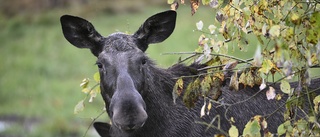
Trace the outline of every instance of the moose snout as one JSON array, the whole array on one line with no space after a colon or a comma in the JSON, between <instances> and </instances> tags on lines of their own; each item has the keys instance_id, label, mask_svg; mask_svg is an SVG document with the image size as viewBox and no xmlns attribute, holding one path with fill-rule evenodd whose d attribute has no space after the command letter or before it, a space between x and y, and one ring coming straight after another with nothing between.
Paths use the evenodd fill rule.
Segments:
<instances>
[{"instance_id":1,"label":"moose snout","mask_svg":"<svg viewBox=\"0 0 320 137\"><path fill-rule=\"evenodd\" d=\"M132 131L137 129L143 126L146 121L148 117L143 103L131 102L132 103L128 102L127 103L123 103L120 107L117 107L113 108L113 113L112 120L113 124L121 130L128 131Z\"/></svg>"},{"instance_id":2,"label":"moose snout","mask_svg":"<svg viewBox=\"0 0 320 137\"><path fill-rule=\"evenodd\" d=\"M127 132L135 130L143 126L146 121L148 117L146 110L146 105L140 93L137 91L132 79L128 73L120 73L117 79L117 84L116 89L113 96L112 95L111 102L109 108L109 115L111 119L113 124L119 129Z\"/></svg>"},{"instance_id":3,"label":"moose snout","mask_svg":"<svg viewBox=\"0 0 320 137\"><path fill-rule=\"evenodd\" d=\"M129 132L137 129L143 126L146 121L148 117L146 110L146 105L140 94L135 90L133 91L127 92L127 94L124 94L116 95L112 98L110 106L110 116L114 125L121 130L123 130Z\"/></svg>"}]
</instances>

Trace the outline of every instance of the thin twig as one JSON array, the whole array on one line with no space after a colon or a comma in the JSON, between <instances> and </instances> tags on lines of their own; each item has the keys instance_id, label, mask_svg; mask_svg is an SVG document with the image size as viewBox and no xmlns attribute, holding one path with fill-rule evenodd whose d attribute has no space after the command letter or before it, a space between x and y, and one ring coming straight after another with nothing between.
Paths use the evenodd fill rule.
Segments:
<instances>
[{"instance_id":1,"label":"thin twig","mask_svg":"<svg viewBox=\"0 0 320 137\"><path fill-rule=\"evenodd\" d=\"M211 128L213 128L219 131L225 135L229 135L227 132L213 125L209 125L208 123L203 122L195 121L196 124L200 124L205 125Z\"/></svg>"},{"instance_id":2,"label":"thin twig","mask_svg":"<svg viewBox=\"0 0 320 137\"><path fill-rule=\"evenodd\" d=\"M212 53L209 55L218 56L224 57L236 60L240 63L246 63L251 65L252 64L248 62L248 60L252 60L251 58L246 60L241 59L236 57L224 54ZM169 54L173 55L188 54L194 54L199 55L204 53L196 52L171 52L169 53L164 53L161 55L171 55Z\"/></svg>"},{"instance_id":3,"label":"thin twig","mask_svg":"<svg viewBox=\"0 0 320 137\"><path fill-rule=\"evenodd\" d=\"M226 65L218 65L216 66L209 66L198 69L197 70L199 71L211 69L216 68L224 67Z\"/></svg>"},{"instance_id":4,"label":"thin twig","mask_svg":"<svg viewBox=\"0 0 320 137\"><path fill-rule=\"evenodd\" d=\"M194 54L192 55L191 55L180 61L177 63L183 63L183 62L192 58L196 56L198 54Z\"/></svg>"},{"instance_id":5,"label":"thin twig","mask_svg":"<svg viewBox=\"0 0 320 137\"><path fill-rule=\"evenodd\" d=\"M90 129L90 128L97 119L101 116L103 116L101 115L107 111L105 111L103 110L97 117L92 119L92 121L85 132L83 136L84 137L85 137Z\"/></svg>"}]
</instances>

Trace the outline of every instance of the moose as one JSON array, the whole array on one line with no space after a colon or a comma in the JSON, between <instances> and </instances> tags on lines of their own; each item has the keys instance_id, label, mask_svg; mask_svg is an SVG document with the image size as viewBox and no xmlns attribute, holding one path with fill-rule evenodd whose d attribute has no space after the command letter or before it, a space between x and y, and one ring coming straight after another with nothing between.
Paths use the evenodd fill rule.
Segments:
<instances>
[{"instance_id":1,"label":"moose","mask_svg":"<svg viewBox=\"0 0 320 137\"><path fill-rule=\"evenodd\" d=\"M256 115L268 116L267 121L269 126L266 128L272 133L276 133L278 125L284 122L283 113L285 109L281 104L285 102L285 97L279 101L273 100L267 100L265 93L261 92L257 95L258 87L250 87L244 88L237 92L232 91L226 86L222 87L222 93L219 98L225 103L233 103L248 99L248 101L235 105L227 110L223 105L219 106L214 106L208 115L200 117L200 110L204 100L200 99L195 103L195 107L191 108L186 107L179 96L174 104L172 91L178 77L183 76L197 75L202 72L196 70L207 66L198 62L187 65L180 63L175 64L167 69L159 68L155 64L145 53L148 48L149 44L162 42L172 34L175 27L177 14L176 11L169 10L154 15L148 18L135 33L131 35L119 32L114 33L106 37L101 36L90 22L79 17L68 15L63 15L60 19L64 36L71 44L78 48L85 48L90 49L93 55L97 57L96 64L99 70L101 82L100 81L101 95L105 103L105 107L112 123L95 122L94 126L100 136L105 137L197 137L212 136L216 134L228 134L225 132L229 130L232 124L229 119L234 118L234 124L239 130L241 134L247 122ZM204 122L209 123L217 115L221 116L219 120L215 120L212 124L215 125L220 124L220 128L210 128L206 125L198 123ZM311 88L316 89L318 80L311 81ZM299 83L291 83L292 87L296 87ZM274 87L279 91L279 84Z\"/></svg>"}]
</instances>

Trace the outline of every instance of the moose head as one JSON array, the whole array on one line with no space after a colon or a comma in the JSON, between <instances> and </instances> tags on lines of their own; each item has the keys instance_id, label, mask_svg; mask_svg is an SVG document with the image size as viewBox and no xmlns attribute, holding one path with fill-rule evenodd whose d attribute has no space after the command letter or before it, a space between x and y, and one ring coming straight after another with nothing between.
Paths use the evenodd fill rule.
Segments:
<instances>
[{"instance_id":1,"label":"moose head","mask_svg":"<svg viewBox=\"0 0 320 137\"><path fill-rule=\"evenodd\" d=\"M146 108L145 97L144 84L148 81L144 76L149 67L152 63L144 53L147 49L149 44L162 42L170 36L175 28L176 12L171 10L162 12L149 17L133 35L117 32L105 37L102 36L97 32L92 24L86 20L78 17L67 15L62 16L60 19L64 36L74 47L90 49L93 55L97 57L96 64L99 70L101 82L100 81L101 94L105 102L107 112L112 122L112 127L113 127L125 132L132 132L142 127L148 118L148 114Z\"/></svg>"}]
</instances>

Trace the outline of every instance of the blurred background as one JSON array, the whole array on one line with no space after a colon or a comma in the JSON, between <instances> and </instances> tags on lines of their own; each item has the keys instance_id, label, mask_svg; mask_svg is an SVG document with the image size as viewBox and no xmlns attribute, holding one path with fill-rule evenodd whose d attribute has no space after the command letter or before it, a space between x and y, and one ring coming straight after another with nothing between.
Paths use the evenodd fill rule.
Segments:
<instances>
[{"instance_id":1,"label":"blurred background","mask_svg":"<svg viewBox=\"0 0 320 137\"><path fill-rule=\"evenodd\" d=\"M90 125L91 121L101 113L104 106L99 95L92 103L86 102L85 110L76 115L73 112L76 104L86 96L81 90L79 85L84 78L92 78L93 74L98 70L95 65L96 58L87 50L77 49L65 40L61 30L59 18L65 14L69 14L83 17L91 22L101 34L105 36L118 31L134 33L137 29L149 16L162 11L170 9L170 5L167 4L167 0L67 0L0 0L0 119L0 137L79 137L83 136L88 128L91 128L86 136L91 137L98 136ZM191 17L191 12L189 4L179 6L178 13L177 24L174 33L165 42L149 46L147 53L159 66L165 68L177 62L180 55L162 55L162 53L171 52L194 51L198 46L198 39L201 33L196 31L196 23L201 19L204 23L204 28L213 23L215 16L210 8L206 7L201 7L195 15ZM237 57L246 59L253 56L254 46L246 55L242 54ZM97 121L108 121L107 115L103 114Z\"/></svg>"}]
</instances>

